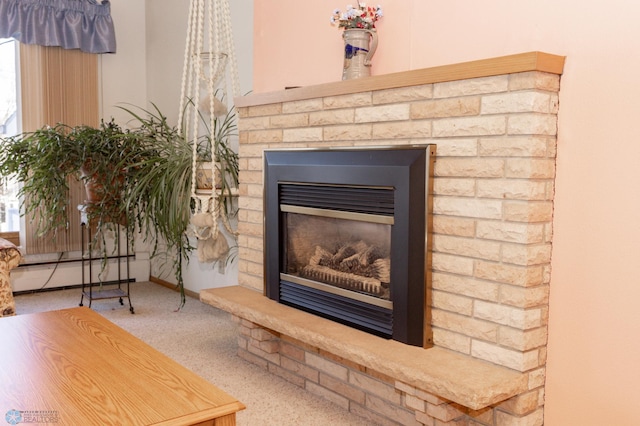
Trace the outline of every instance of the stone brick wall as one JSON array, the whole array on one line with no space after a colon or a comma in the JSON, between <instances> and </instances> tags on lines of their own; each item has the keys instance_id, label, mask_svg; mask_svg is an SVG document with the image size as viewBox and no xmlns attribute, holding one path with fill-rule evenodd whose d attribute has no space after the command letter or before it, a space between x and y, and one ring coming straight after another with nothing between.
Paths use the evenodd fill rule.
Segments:
<instances>
[{"instance_id":1,"label":"stone brick wall","mask_svg":"<svg viewBox=\"0 0 640 426\"><path fill-rule=\"evenodd\" d=\"M239 108L240 150L239 285L263 290L262 150L306 147L399 145L432 143L437 145L433 200L432 325L435 345L528 374L531 392L512 404L518 412L525 405L530 413L542 412L546 353L550 257L551 251L559 75L535 71L494 76L267 104ZM536 421L500 424L540 424ZM483 420L472 420L485 424L494 424ZM492 423L499 416L493 412Z\"/></svg>"}]
</instances>

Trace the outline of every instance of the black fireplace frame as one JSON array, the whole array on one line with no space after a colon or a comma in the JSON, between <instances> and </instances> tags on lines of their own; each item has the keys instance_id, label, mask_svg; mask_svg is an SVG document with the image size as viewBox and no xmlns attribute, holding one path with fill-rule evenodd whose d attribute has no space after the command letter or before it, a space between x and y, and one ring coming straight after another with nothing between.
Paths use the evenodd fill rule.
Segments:
<instances>
[{"instance_id":1,"label":"black fireplace frame","mask_svg":"<svg viewBox=\"0 0 640 426\"><path fill-rule=\"evenodd\" d=\"M408 146L314 149L264 150L264 261L265 295L271 299L369 332L380 336L416 346L428 347L432 345L428 313L430 302L429 298L430 208L433 162L435 155L435 145L414 145ZM391 188L393 192L393 220L391 240L391 282L393 308L387 313L377 307L366 308L376 324L371 326L358 320L351 320L351 313L337 315L322 308L297 301L299 290L311 297L316 290L310 290L282 280L281 275L284 266L285 248L281 242L285 213L280 210L281 186L291 184L377 188ZM336 304L347 303L338 296L330 296ZM407 245L406 256L401 256L399 248ZM407 286L394 286L393 282L408 282ZM355 302L354 307L349 309L360 310L359 302ZM280 289L283 285L287 289L283 296ZM291 291L296 294L290 298Z\"/></svg>"}]
</instances>

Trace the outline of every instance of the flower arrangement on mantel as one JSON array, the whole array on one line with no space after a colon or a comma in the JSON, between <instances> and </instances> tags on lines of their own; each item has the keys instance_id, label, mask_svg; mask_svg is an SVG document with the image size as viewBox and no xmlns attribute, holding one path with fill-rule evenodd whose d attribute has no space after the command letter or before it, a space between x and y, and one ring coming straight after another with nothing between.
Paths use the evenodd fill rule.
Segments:
<instances>
[{"instance_id":1,"label":"flower arrangement on mantel","mask_svg":"<svg viewBox=\"0 0 640 426\"><path fill-rule=\"evenodd\" d=\"M339 28L350 29L366 29L370 30L375 29L375 24L379 19L383 17L383 11L380 5L375 6L377 7L368 6L363 2L358 2L356 8L352 5L347 5L346 11L343 14L339 9L335 9L331 18L331 22L334 26L337 22Z\"/></svg>"}]
</instances>

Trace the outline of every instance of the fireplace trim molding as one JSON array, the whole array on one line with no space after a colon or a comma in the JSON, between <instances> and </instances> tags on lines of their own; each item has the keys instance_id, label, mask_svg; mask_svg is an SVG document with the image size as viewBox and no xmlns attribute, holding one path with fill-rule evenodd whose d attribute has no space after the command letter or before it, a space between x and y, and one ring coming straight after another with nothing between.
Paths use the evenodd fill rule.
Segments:
<instances>
[{"instance_id":1,"label":"fireplace trim molding","mask_svg":"<svg viewBox=\"0 0 640 426\"><path fill-rule=\"evenodd\" d=\"M279 200L280 184L295 183L310 185L340 185L386 187L394 190L394 224L391 239L391 271L392 287L396 288L392 309L385 309L384 319L381 324L374 320L376 326L381 327L389 326L388 337L412 345L427 348L432 346L428 291L430 284L429 256L431 239L429 226L430 220L433 165L436 147L432 144L394 146L342 147L307 149L265 150L263 168L265 233L264 244L264 264L265 294L269 298L289 305L311 310L321 315L327 315L322 307L307 308L305 302L299 303L300 295L296 294L295 300L282 296L281 289L296 284L283 278L281 272L283 251L280 247L283 223L281 219L282 211ZM355 304L366 310L370 303L360 304L361 300ZM333 317L338 321L347 321L339 314ZM405 256L399 255L403 246L407 248ZM342 296L327 295L329 298Z\"/></svg>"}]
</instances>

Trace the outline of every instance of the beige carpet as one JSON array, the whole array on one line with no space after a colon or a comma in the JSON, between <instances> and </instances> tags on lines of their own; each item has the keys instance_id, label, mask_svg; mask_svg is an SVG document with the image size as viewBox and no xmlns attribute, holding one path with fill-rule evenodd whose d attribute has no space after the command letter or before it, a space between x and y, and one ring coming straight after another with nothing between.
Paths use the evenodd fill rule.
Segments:
<instances>
[{"instance_id":1,"label":"beige carpet","mask_svg":"<svg viewBox=\"0 0 640 426\"><path fill-rule=\"evenodd\" d=\"M156 284L141 282L131 284L131 300L136 312L132 316L127 305L121 306L116 299L93 302L92 308L113 322L235 397L248 407L237 415L238 425L262 426L267 425L369 425L364 419L349 413L332 403L272 375L237 356L235 325L228 314L190 297L182 311L175 312L180 300L178 293ZM30 294L23 294L16 297L18 315L79 306L80 289L68 289Z\"/></svg>"}]
</instances>

